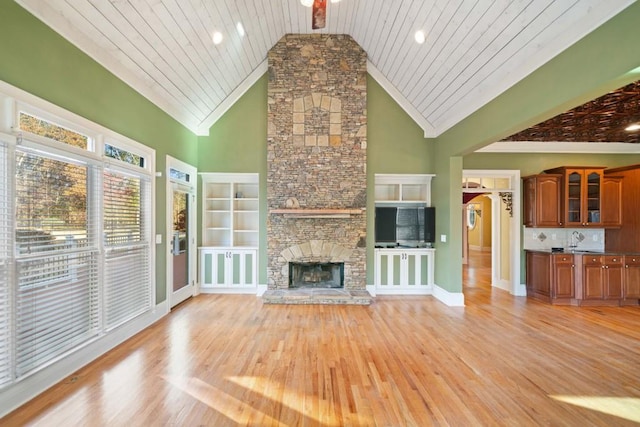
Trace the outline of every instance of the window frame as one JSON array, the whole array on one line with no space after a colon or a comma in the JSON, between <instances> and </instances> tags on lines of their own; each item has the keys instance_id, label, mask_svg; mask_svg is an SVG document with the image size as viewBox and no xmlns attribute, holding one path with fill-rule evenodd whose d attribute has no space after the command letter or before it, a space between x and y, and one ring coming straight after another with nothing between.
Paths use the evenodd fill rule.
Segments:
<instances>
[{"instance_id":1,"label":"window frame","mask_svg":"<svg viewBox=\"0 0 640 427\"><path fill-rule=\"evenodd\" d=\"M97 221L97 225L92 227L95 231L96 237L87 249L98 252L99 300L100 310L98 328L98 335L21 376L16 375L16 345L18 338L10 332L8 340L0 343L10 342L9 356L11 367L9 381L0 384L0 395L5 395L16 387L23 389L19 384L24 381L31 383L33 377L61 362L73 353L77 353L85 347L100 348L99 342L117 340L124 328L106 329L104 323L104 284L105 244L99 236L104 228L103 191L103 173L108 167L141 177L149 183L147 200L140 203L147 203L146 211L148 215L145 230L148 237L143 245L148 256L148 264L144 270L149 280L144 282L150 295L146 315L153 317L156 310L156 282L155 277L156 251L154 238L156 219L156 182L155 177L156 153L154 149L10 85L0 80L0 137L7 148L7 161L1 165L6 166L8 179L0 183L10 206L15 205L15 161L16 150L31 151L87 167L87 194L92 193L87 202L87 210L92 209L92 221ZM22 112L87 137L87 150L21 129L19 119ZM104 142L144 158L142 167L117 160L104 155ZM11 248L0 261L14 270L18 259L15 243L16 222L12 219L8 234L9 242L0 243ZM15 329L15 296L18 284L18 276L7 278L9 282L10 328ZM125 329L136 328L135 317L122 324Z\"/></svg>"}]
</instances>

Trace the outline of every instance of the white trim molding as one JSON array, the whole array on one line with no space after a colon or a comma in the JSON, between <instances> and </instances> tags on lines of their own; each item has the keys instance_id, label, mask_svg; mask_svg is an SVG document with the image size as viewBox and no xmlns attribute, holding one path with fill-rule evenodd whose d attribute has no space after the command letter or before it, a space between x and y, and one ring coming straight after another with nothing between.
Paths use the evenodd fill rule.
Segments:
<instances>
[{"instance_id":1,"label":"white trim molding","mask_svg":"<svg viewBox=\"0 0 640 427\"><path fill-rule=\"evenodd\" d=\"M525 141L498 141L475 151L481 153L571 153L614 154L640 154L640 146L636 144L623 143L617 142L604 143L592 142L565 142L559 141L555 142Z\"/></svg>"},{"instance_id":2,"label":"white trim molding","mask_svg":"<svg viewBox=\"0 0 640 427\"><path fill-rule=\"evenodd\" d=\"M371 61L367 60L367 71L371 76L396 102L423 130L425 138L434 138L438 136L438 133L432 124L424 118L424 117L407 99L375 66Z\"/></svg>"},{"instance_id":3,"label":"white trim molding","mask_svg":"<svg viewBox=\"0 0 640 427\"><path fill-rule=\"evenodd\" d=\"M442 288L437 285L433 285L432 295L441 302L448 306L455 307L465 307L464 294L461 292L450 292Z\"/></svg>"}]
</instances>

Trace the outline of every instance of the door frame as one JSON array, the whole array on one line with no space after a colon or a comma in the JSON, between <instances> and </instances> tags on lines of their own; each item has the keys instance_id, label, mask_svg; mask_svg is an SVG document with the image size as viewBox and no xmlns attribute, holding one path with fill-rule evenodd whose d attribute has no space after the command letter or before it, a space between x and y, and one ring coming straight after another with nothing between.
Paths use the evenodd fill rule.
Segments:
<instances>
[{"instance_id":1,"label":"door frame","mask_svg":"<svg viewBox=\"0 0 640 427\"><path fill-rule=\"evenodd\" d=\"M189 164L167 155L166 160L166 248L166 254L167 258L166 267L166 298L171 308L191 296L199 295L200 292L198 283L196 279L197 275L197 205L198 201L197 194L197 168ZM171 245L171 238L173 230L173 194L174 190L179 190L189 194L190 199L188 223L188 283L191 284L184 288L189 290L184 292L176 298L173 292L173 262L170 262L172 256ZM189 182L172 178L171 173L171 169L182 171L189 175Z\"/></svg>"},{"instance_id":2,"label":"door frame","mask_svg":"<svg viewBox=\"0 0 640 427\"><path fill-rule=\"evenodd\" d=\"M496 178L509 178L511 184L509 189L497 189L479 188L475 190L497 196L500 192L512 194L510 234L509 245L511 279L509 284L491 282L493 286L507 290L514 296L526 296L526 288L521 282L521 235L522 231L521 202L521 187L520 170L481 170L463 169L463 182L465 177ZM492 280L500 276L500 263L499 256L501 252L500 247L501 242L500 233L500 227L494 222L499 219L497 213L501 202L498 197L493 197L492 203ZM464 192L475 192L474 189L463 189Z\"/></svg>"}]
</instances>

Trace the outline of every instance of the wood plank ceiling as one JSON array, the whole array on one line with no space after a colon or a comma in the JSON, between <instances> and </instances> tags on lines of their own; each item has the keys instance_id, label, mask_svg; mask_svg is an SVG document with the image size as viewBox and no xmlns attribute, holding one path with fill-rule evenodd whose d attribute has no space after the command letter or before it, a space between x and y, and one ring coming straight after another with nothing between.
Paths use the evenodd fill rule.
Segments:
<instances>
[{"instance_id":1,"label":"wood plank ceiling","mask_svg":"<svg viewBox=\"0 0 640 427\"><path fill-rule=\"evenodd\" d=\"M327 28L311 31L311 10L294 0L15 0L21 5L191 130L202 135L240 95L266 71L266 53L284 34L295 33L350 34L368 54L370 72L425 131L425 136L438 136L632 3L633 0L344 0L327 5ZM426 42L420 45L413 40L417 29L426 32ZM211 35L216 31L222 32L223 42L215 46Z\"/></svg>"}]
</instances>

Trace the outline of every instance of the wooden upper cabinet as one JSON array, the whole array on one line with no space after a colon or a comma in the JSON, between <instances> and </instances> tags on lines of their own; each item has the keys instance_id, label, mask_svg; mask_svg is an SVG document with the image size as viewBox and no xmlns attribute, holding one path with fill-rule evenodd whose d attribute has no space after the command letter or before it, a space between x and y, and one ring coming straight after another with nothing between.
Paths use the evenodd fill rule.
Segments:
<instances>
[{"instance_id":1,"label":"wooden upper cabinet","mask_svg":"<svg viewBox=\"0 0 640 427\"><path fill-rule=\"evenodd\" d=\"M523 215L523 221L525 226L532 227L563 227L560 205L561 207L561 181L562 175L558 174L541 174L525 177L523 179L524 204Z\"/></svg>"},{"instance_id":2,"label":"wooden upper cabinet","mask_svg":"<svg viewBox=\"0 0 640 427\"><path fill-rule=\"evenodd\" d=\"M604 167L593 167L589 168L579 167L562 167L546 170L545 173L556 174L561 174L563 183L561 196L564 227L603 227L602 214L602 205L603 175Z\"/></svg>"},{"instance_id":3,"label":"wooden upper cabinet","mask_svg":"<svg viewBox=\"0 0 640 427\"><path fill-rule=\"evenodd\" d=\"M603 227L607 228L620 227L622 224L622 205L623 177L604 175L602 182L601 217Z\"/></svg>"}]
</instances>

